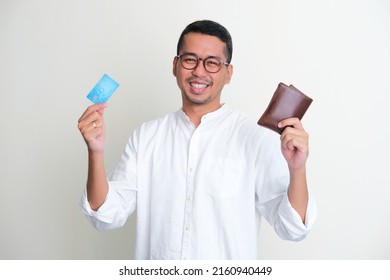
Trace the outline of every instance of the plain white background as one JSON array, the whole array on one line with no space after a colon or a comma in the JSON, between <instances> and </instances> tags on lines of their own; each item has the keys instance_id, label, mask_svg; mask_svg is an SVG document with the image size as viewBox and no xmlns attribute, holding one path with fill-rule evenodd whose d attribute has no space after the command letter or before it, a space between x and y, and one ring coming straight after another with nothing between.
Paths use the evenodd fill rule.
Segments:
<instances>
[{"instance_id":1,"label":"plain white background","mask_svg":"<svg viewBox=\"0 0 390 280\"><path fill-rule=\"evenodd\" d=\"M234 72L232 83L224 88L223 101L258 120L280 81L293 84L315 100L302 121L310 136L310 155L308 163L309 185L318 205L319 215L314 229L304 241L297 243L280 240L266 222L262 223L260 255L262 259L390 259L389 122L390 2L385 0L317 1L304 0L292 1L218 0L180 1L71 0L65 1L41 0L0 0L0 259L132 259L134 243L134 217L121 229L108 232L98 232L89 225L77 206L85 185L87 166L85 145L77 127L77 120L90 102L86 98L87 93L103 74L107 73L121 84L111 99L105 114L108 130L106 145L106 169L111 170L118 159L132 130L142 122L178 109L181 104L180 94L172 73L172 63L179 35L186 25L195 20L207 18L218 21L230 30L234 44L233 62Z\"/></svg>"}]
</instances>

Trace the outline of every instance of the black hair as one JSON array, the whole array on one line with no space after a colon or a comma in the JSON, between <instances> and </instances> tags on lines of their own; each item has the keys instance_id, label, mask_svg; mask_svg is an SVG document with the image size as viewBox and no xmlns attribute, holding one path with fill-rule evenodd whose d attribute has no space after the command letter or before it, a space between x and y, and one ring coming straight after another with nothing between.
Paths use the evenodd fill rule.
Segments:
<instances>
[{"instance_id":1,"label":"black hair","mask_svg":"<svg viewBox=\"0 0 390 280\"><path fill-rule=\"evenodd\" d=\"M227 59L227 63L230 63L232 58L233 47L231 35L225 27L218 23L210 20L199 20L201 21L196 21L188 25L183 31L180 36L177 46L177 55L178 55L183 46L184 42L184 36L189 33L193 32L194 33L198 33L218 37L221 41L225 43L226 47L225 48L224 53Z\"/></svg>"}]
</instances>

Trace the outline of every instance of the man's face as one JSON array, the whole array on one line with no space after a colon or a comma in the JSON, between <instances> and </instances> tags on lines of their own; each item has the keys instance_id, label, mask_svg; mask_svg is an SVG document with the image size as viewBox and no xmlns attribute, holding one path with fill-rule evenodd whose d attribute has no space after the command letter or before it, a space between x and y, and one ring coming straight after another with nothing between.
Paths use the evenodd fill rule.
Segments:
<instances>
[{"instance_id":1,"label":"man's face","mask_svg":"<svg viewBox=\"0 0 390 280\"><path fill-rule=\"evenodd\" d=\"M192 70L188 70L183 67L176 56L173 62L173 73L177 79L177 83L182 93L183 105L183 109L188 108L188 106L202 106L205 110L210 111L217 110L220 106L220 96L224 85L229 83L232 75L232 65L222 65L221 69L216 73L210 73L206 71L203 64L203 60L200 60L198 66ZM205 59L210 56L214 56L219 57L222 61L226 61L227 59L224 53L225 45L218 37L195 33L187 33L184 38L184 44L179 54L188 53L195 53L200 59Z\"/></svg>"}]
</instances>

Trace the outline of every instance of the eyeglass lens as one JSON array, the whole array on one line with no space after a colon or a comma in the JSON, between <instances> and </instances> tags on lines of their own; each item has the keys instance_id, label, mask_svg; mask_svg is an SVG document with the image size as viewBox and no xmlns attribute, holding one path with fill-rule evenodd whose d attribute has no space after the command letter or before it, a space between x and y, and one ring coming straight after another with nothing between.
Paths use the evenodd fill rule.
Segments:
<instances>
[{"instance_id":1,"label":"eyeglass lens","mask_svg":"<svg viewBox=\"0 0 390 280\"><path fill-rule=\"evenodd\" d=\"M218 58L213 57L209 57L205 59L201 59L196 56L192 54L182 54L184 55L180 55L181 63L184 68L188 70L192 70L196 68L198 65L200 60L203 60L203 64L203 65L206 70L207 71L211 73L215 73L219 71L221 69L222 63Z\"/></svg>"}]
</instances>

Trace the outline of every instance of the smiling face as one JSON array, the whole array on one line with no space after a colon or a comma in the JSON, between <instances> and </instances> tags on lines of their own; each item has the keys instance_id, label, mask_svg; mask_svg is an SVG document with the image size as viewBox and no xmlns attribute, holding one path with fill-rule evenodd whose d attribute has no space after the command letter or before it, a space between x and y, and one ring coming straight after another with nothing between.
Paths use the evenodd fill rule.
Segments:
<instances>
[{"instance_id":1,"label":"smiling face","mask_svg":"<svg viewBox=\"0 0 390 280\"><path fill-rule=\"evenodd\" d=\"M198 66L192 70L185 69L180 63L179 58L175 57L173 63L173 73L177 79L177 83L182 93L183 106L183 110L198 107L202 107L202 111L211 112L217 110L220 106L220 97L224 85L229 83L232 75L232 65L223 65L219 72L215 73L210 73L205 70L203 64L203 60L200 60ZM184 44L179 54L188 53L196 54L199 58L204 59L210 56L214 56L219 57L222 61L226 61L227 59L224 53L225 45L218 37L197 33L187 33L184 38Z\"/></svg>"}]
</instances>

